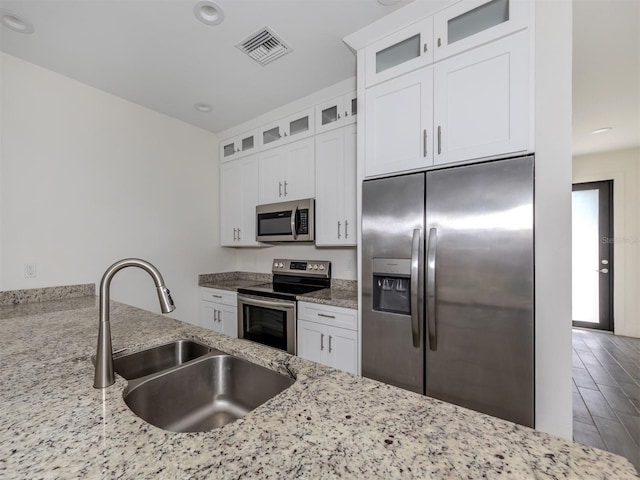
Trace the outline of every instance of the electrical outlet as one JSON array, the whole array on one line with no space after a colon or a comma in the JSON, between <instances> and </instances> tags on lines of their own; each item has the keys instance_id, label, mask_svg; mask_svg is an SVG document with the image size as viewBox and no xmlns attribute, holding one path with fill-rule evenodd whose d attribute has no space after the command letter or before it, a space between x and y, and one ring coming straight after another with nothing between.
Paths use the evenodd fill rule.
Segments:
<instances>
[{"instance_id":1,"label":"electrical outlet","mask_svg":"<svg viewBox=\"0 0 640 480\"><path fill-rule=\"evenodd\" d=\"M25 263L24 266L24 278L33 278L37 277L37 267L35 263Z\"/></svg>"}]
</instances>

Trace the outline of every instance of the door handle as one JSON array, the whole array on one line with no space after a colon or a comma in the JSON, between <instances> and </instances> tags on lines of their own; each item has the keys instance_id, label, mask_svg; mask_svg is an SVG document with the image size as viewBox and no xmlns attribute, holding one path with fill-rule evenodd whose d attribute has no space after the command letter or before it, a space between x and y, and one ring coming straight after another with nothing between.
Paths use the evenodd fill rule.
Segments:
<instances>
[{"instance_id":1,"label":"door handle","mask_svg":"<svg viewBox=\"0 0 640 480\"><path fill-rule=\"evenodd\" d=\"M296 228L296 217L298 209L297 205L291 212L291 232L294 239L295 240L298 236Z\"/></svg>"},{"instance_id":2,"label":"door handle","mask_svg":"<svg viewBox=\"0 0 640 480\"><path fill-rule=\"evenodd\" d=\"M317 313L317 316L328 318L335 319L335 317L334 315L330 315L321 313Z\"/></svg>"},{"instance_id":3,"label":"door handle","mask_svg":"<svg viewBox=\"0 0 640 480\"><path fill-rule=\"evenodd\" d=\"M410 288L411 306L411 321L412 343L415 348L420 348L420 329L419 300L419 283L418 279L420 270L420 260L419 256L420 246L421 229L418 228L413 230L411 257L411 283Z\"/></svg>"},{"instance_id":4,"label":"door handle","mask_svg":"<svg viewBox=\"0 0 640 480\"><path fill-rule=\"evenodd\" d=\"M441 126L438 126L437 129L437 152L439 156L441 153Z\"/></svg>"},{"instance_id":5,"label":"door handle","mask_svg":"<svg viewBox=\"0 0 640 480\"><path fill-rule=\"evenodd\" d=\"M283 182L279 181L279 197L282 197L282 183Z\"/></svg>"},{"instance_id":6,"label":"door handle","mask_svg":"<svg viewBox=\"0 0 640 480\"><path fill-rule=\"evenodd\" d=\"M333 336L329 335L328 342L328 352L331 353L332 351L332 347L331 343L332 337Z\"/></svg>"},{"instance_id":7,"label":"door handle","mask_svg":"<svg viewBox=\"0 0 640 480\"><path fill-rule=\"evenodd\" d=\"M288 194L287 190L288 182L286 181L284 181L284 196L286 197Z\"/></svg>"},{"instance_id":8,"label":"door handle","mask_svg":"<svg viewBox=\"0 0 640 480\"><path fill-rule=\"evenodd\" d=\"M349 221L345 220L345 239L349 238L348 237L348 222Z\"/></svg>"},{"instance_id":9,"label":"door handle","mask_svg":"<svg viewBox=\"0 0 640 480\"><path fill-rule=\"evenodd\" d=\"M233 241L236 241L237 239L236 234L236 230L238 229L234 228L233 231Z\"/></svg>"},{"instance_id":10,"label":"door handle","mask_svg":"<svg viewBox=\"0 0 640 480\"><path fill-rule=\"evenodd\" d=\"M320 345L321 351L324 350L324 334L321 333L321 343Z\"/></svg>"},{"instance_id":11,"label":"door handle","mask_svg":"<svg viewBox=\"0 0 640 480\"><path fill-rule=\"evenodd\" d=\"M605 274L609 273L609 272L608 268L604 268L600 269L598 269L595 271L601 273Z\"/></svg>"},{"instance_id":12,"label":"door handle","mask_svg":"<svg viewBox=\"0 0 640 480\"><path fill-rule=\"evenodd\" d=\"M242 240L241 239L241 231L239 227L237 230L238 241Z\"/></svg>"},{"instance_id":13,"label":"door handle","mask_svg":"<svg viewBox=\"0 0 640 480\"><path fill-rule=\"evenodd\" d=\"M337 238L339 239L341 238L341 234L340 230L341 226L341 222L339 220L337 223Z\"/></svg>"},{"instance_id":14,"label":"door handle","mask_svg":"<svg viewBox=\"0 0 640 480\"><path fill-rule=\"evenodd\" d=\"M214 310L214 322L217 322L217 312L218 312L215 308Z\"/></svg>"},{"instance_id":15,"label":"door handle","mask_svg":"<svg viewBox=\"0 0 640 480\"><path fill-rule=\"evenodd\" d=\"M428 328L429 348L433 351L437 351L437 340L436 301L436 260L437 238L437 229L432 227L429 231L427 258L427 283L426 288L427 302Z\"/></svg>"}]
</instances>

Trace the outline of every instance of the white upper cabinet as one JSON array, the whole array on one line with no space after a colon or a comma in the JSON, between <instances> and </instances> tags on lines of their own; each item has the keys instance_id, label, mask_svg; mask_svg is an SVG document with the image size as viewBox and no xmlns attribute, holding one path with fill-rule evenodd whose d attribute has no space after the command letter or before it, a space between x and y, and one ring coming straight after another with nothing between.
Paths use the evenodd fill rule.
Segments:
<instances>
[{"instance_id":1,"label":"white upper cabinet","mask_svg":"<svg viewBox=\"0 0 640 480\"><path fill-rule=\"evenodd\" d=\"M220 224L221 246L254 246L261 245L256 241L255 226L255 210L258 200L258 155L253 155L248 157L221 165L220 186L220 207L221 219Z\"/></svg>"},{"instance_id":2,"label":"white upper cabinet","mask_svg":"<svg viewBox=\"0 0 640 480\"><path fill-rule=\"evenodd\" d=\"M314 109L309 109L304 111L272 123L266 125L259 129L259 139L261 150L282 145L313 135L315 132L314 122L315 118L314 113Z\"/></svg>"},{"instance_id":3,"label":"white upper cabinet","mask_svg":"<svg viewBox=\"0 0 640 480\"><path fill-rule=\"evenodd\" d=\"M528 33L521 32L438 63L435 68L434 83L435 165L526 151L528 147L529 127L529 50Z\"/></svg>"},{"instance_id":4,"label":"white upper cabinet","mask_svg":"<svg viewBox=\"0 0 640 480\"><path fill-rule=\"evenodd\" d=\"M315 164L314 137L305 139L259 153L259 204L266 204L315 197Z\"/></svg>"},{"instance_id":5,"label":"white upper cabinet","mask_svg":"<svg viewBox=\"0 0 640 480\"><path fill-rule=\"evenodd\" d=\"M335 128L339 128L345 125L355 123L357 119L357 96L355 91L349 94L340 96L323 103L316 106L315 113L315 120L316 134L321 133Z\"/></svg>"},{"instance_id":6,"label":"white upper cabinet","mask_svg":"<svg viewBox=\"0 0 640 480\"><path fill-rule=\"evenodd\" d=\"M433 67L426 67L388 82L366 89L365 98L365 176L368 177L426 167L433 164Z\"/></svg>"},{"instance_id":7,"label":"white upper cabinet","mask_svg":"<svg viewBox=\"0 0 640 480\"><path fill-rule=\"evenodd\" d=\"M229 139L220 143L220 159L222 163L230 160L236 159L249 154L257 152L258 148L258 140L257 131L252 131Z\"/></svg>"},{"instance_id":8,"label":"white upper cabinet","mask_svg":"<svg viewBox=\"0 0 640 480\"><path fill-rule=\"evenodd\" d=\"M433 31L433 17L429 17L390 35L366 47L365 52L365 82L368 87L432 63L434 58Z\"/></svg>"},{"instance_id":9,"label":"white upper cabinet","mask_svg":"<svg viewBox=\"0 0 640 480\"><path fill-rule=\"evenodd\" d=\"M342 128L329 131L317 136L315 142L316 185L315 189L316 199L316 245L327 246L338 246L356 245L356 125L352 124Z\"/></svg>"},{"instance_id":10,"label":"white upper cabinet","mask_svg":"<svg viewBox=\"0 0 640 480\"><path fill-rule=\"evenodd\" d=\"M434 15L435 61L478 46L527 27L529 23L530 2L519 0L472 0L459 2Z\"/></svg>"}]
</instances>

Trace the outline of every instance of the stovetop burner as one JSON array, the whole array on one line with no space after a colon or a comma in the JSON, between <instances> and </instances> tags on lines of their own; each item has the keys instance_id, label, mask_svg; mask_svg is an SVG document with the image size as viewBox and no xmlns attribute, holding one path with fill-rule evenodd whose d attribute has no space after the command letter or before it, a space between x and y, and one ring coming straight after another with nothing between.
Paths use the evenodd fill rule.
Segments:
<instances>
[{"instance_id":1,"label":"stovetop burner","mask_svg":"<svg viewBox=\"0 0 640 480\"><path fill-rule=\"evenodd\" d=\"M331 263L327 261L304 261L277 259L273 262L272 272L273 276L273 282L244 288L239 288L238 292L244 294L289 300L295 300L296 295L300 295L323 289L330 288L331 270Z\"/></svg>"}]
</instances>

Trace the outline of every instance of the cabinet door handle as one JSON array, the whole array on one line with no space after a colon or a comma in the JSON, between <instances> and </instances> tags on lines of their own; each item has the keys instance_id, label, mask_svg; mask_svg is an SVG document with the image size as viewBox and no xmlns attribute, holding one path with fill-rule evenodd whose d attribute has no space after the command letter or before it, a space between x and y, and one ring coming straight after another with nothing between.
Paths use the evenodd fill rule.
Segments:
<instances>
[{"instance_id":1,"label":"cabinet door handle","mask_svg":"<svg viewBox=\"0 0 640 480\"><path fill-rule=\"evenodd\" d=\"M237 230L238 241L242 240L241 239L241 230L239 227Z\"/></svg>"},{"instance_id":2,"label":"cabinet door handle","mask_svg":"<svg viewBox=\"0 0 640 480\"><path fill-rule=\"evenodd\" d=\"M345 114L345 118L346 117L349 115L347 111L346 110L344 116Z\"/></svg>"},{"instance_id":3,"label":"cabinet door handle","mask_svg":"<svg viewBox=\"0 0 640 480\"><path fill-rule=\"evenodd\" d=\"M217 322L217 311L218 310L214 309L214 322Z\"/></svg>"},{"instance_id":4,"label":"cabinet door handle","mask_svg":"<svg viewBox=\"0 0 640 480\"><path fill-rule=\"evenodd\" d=\"M341 222L339 220L337 223L337 238L339 239L341 238L341 234L340 230L341 226Z\"/></svg>"},{"instance_id":5,"label":"cabinet door handle","mask_svg":"<svg viewBox=\"0 0 640 480\"><path fill-rule=\"evenodd\" d=\"M440 47L442 46L441 38L438 38L437 41L437 46Z\"/></svg>"},{"instance_id":6,"label":"cabinet door handle","mask_svg":"<svg viewBox=\"0 0 640 480\"><path fill-rule=\"evenodd\" d=\"M348 237L348 222L349 221L345 220L345 239L349 238Z\"/></svg>"},{"instance_id":7,"label":"cabinet door handle","mask_svg":"<svg viewBox=\"0 0 640 480\"><path fill-rule=\"evenodd\" d=\"M321 313L317 313L317 316L328 318L335 319L335 316Z\"/></svg>"},{"instance_id":8,"label":"cabinet door handle","mask_svg":"<svg viewBox=\"0 0 640 480\"><path fill-rule=\"evenodd\" d=\"M337 117L339 120L341 117L341 116L338 112Z\"/></svg>"},{"instance_id":9,"label":"cabinet door handle","mask_svg":"<svg viewBox=\"0 0 640 480\"><path fill-rule=\"evenodd\" d=\"M282 182L279 182L279 197L282 197Z\"/></svg>"},{"instance_id":10,"label":"cabinet door handle","mask_svg":"<svg viewBox=\"0 0 640 480\"><path fill-rule=\"evenodd\" d=\"M320 345L321 351L324 350L324 334L321 334L321 338L320 341L321 339Z\"/></svg>"},{"instance_id":11,"label":"cabinet door handle","mask_svg":"<svg viewBox=\"0 0 640 480\"><path fill-rule=\"evenodd\" d=\"M425 54L428 50L428 46L426 42L423 47L423 51Z\"/></svg>"},{"instance_id":12,"label":"cabinet door handle","mask_svg":"<svg viewBox=\"0 0 640 480\"><path fill-rule=\"evenodd\" d=\"M233 241L236 241L237 240L236 233L237 229L235 227L233 230Z\"/></svg>"},{"instance_id":13,"label":"cabinet door handle","mask_svg":"<svg viewBox=\"0 0 640 480\"><path fill-rule=\"evenodd\" d=\"M284 181L284 196L286 197L288 194L287 190L288 182L286 181Z\"/></svg>"},{"instance_id":14,"label":"cabinet door handle","mask_svg":"<svg viewBox=\"0 0 640 480\"><path fill-rule=\"evenodd\" d=\"M439 156L441 153L441 126L438 126L437 129L437 145L438 143L437 152Z\"/></svg>"},{"instance_id":15,"label":"cabinet door handle","mask_svg":"<svg viewBox=\"0 0 640 480\"><path fill-rule=\"evenodd\" d=\"M427 157L427 142L428 136L427 131L425 128L423 131L423 157Z\"/></svg>"},{"instance_id":16,"label":"cabinet door handle","mask_svg":"<svg viewBox=\"0 0 640 480\"><path fill-rule=\"evenodd\" d=\"M287 132L284 132L284 136L286 137L288 135Z\"/></svg>"},{"instance_id":17,"label":"cabinet door handle","mask_svg":"<svg viewBox=\"0 0 640 480\"><path fill-rule=\"evenodd\" d=\"M331 343L332 337L333 336L329 335L328 342L328 352L331 353L332 351L332 347Z\"/></svg>"}]
</instances>

